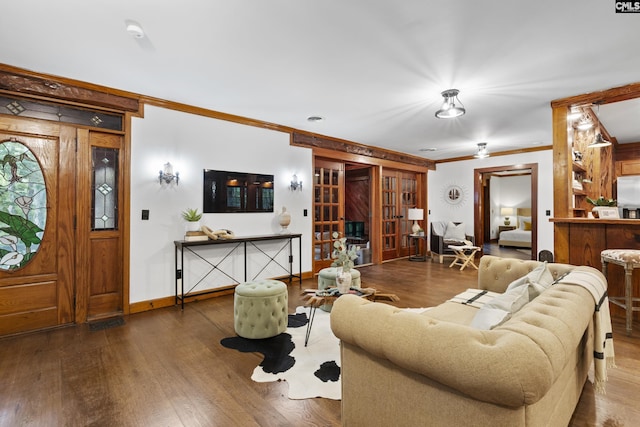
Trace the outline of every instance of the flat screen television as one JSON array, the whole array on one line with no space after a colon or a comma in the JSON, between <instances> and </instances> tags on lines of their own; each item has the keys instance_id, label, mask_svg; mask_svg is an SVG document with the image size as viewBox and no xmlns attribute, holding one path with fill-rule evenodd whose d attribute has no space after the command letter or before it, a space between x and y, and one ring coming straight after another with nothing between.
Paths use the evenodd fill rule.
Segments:
<instances>
[{"instance_id":1,"label":"flat screen television","mask_svg":"<svg viewBox=\"0 0 640 427\"><path fill-rule=\"evenodd\" d=\"M274 175L237 172L223 171L204 169L203 202L203 213L264 212L274 212L273 202L274 191Z\"/></svg>"}]
</instances>

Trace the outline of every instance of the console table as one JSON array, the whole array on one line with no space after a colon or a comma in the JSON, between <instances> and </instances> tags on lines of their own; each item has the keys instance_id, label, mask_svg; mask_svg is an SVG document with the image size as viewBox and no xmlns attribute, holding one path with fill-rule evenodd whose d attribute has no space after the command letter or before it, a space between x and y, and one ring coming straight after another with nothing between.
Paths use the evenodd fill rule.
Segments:
<instances>
[{"instance_id":1,"label":"console table","mask_svg":"<svg viewBox=\"0 0 640 427\"><path fill-rule=\"evenodd\" d=\"M216 270L228 277L236 283L248 281L247 272L247 246L253 247L269 258L252 280L253 280L272 263L280 266L288 275L290 284L294 277L299 279L300 285L302 281L301 263L302 259L301 246L301 234L277 234L275 235L267 235L238 237L231 239L225 239L202 241L174 241L175 267L175 305L180 300L182 309L184 309L184 299L191 295L192 290L199 284L212 272ZM185 293L184 281L185 276L184 267L184 251L190 252L208 264L210 268L206 274L199 280ZM238 248L243 248L244 274L243 280L239 280L221 269L220 264L232 254ZM216 246L229 246L226 254L216 263L203 257L197 252L197 248ZM278 251L272 256L263 251L258 244L265 241L285 241ZM294 275L293 266L293 239L298 239L298 273ZM288 249L288 266L282 265L276 258L284 249ZM205 291L197 292L198 295L216 292L217 288Z\"/></svg>"}]
</instances>

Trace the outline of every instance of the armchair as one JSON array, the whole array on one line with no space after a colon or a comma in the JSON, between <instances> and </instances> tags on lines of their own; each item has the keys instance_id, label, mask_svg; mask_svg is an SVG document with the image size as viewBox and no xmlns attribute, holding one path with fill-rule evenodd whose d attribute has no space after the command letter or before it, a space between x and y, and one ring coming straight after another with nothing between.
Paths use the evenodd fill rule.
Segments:
<instances>
[{"instance_id":1,"label":"armchair","mask_svg":"<svg viewBox=\"0 0 640 427\"><path fill-rule=\"evenodd\" d=\"M465 240L471 242L471 244L475 244L475 240L473 235L467 235L464 231L464 223L460 222L440 221L431 222L430 233L430 248L433 261L435 255L439 258L439 261L442 265L444 256L450 256L455 257L455 254L453 250L449 249L448 245L465 245Z\"/></svg>"}]
</instances>

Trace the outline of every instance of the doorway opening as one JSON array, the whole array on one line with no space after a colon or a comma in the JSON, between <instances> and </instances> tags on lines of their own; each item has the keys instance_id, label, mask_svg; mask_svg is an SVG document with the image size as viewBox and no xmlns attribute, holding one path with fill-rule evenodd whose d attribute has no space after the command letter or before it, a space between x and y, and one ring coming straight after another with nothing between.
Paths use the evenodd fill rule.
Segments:
<instances>
[{"instance_id":1,"label":"doorway opening","mask_svg":"<svg viewBox=\"0 0 640 427\"><path fill-rule=\"evenodd\" d=\"M371 225L372 215L371 201L372 197L372 166L355 163L345 163L345 185L344 234L347 238L347 243L351 245L355 245L359 247L357 251L358 258L354 262L355 265L364 265L372 263L371 245L372 223Z\"/></svg>"},{"instance_id":2,"label":"doorway opening","mask_svg":"<svg viewBox=\"0 0 640 427\"><path fill-rule=\"evenodd\" d=\"M477 169L474 170L475 192L478 196L474 204L474 233L476 237L476 244L483 249L483 254L487 254L524 259L535 259L537 254L537 201L538 171L537 164L524 164ZM511 232L506 235L502 232Z\"/></svg>"}]
</instances>

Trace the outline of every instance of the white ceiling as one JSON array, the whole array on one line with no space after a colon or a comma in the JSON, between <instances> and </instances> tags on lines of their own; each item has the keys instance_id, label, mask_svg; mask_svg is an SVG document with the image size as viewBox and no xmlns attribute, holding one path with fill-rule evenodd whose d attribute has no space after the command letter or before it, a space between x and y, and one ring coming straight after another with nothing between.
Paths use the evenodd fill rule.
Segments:
<instances>
[{"instance_id":1,"label":"white ceiling","mask_svg":"<svg viewBox=\"0 0 640 427\"><path fill-rule=\"evenodd\" d=\"M614 1L596 0L479 1L385 0L329 0L313 2L306 0L185 0L179 1L137 0L24 0L3 2L0 29L0 59L2 63L246 117L438 160L474 154L478 142L487 142L490 153L552 144L550 101L640 81L640 56L636 45L640 37L640 14L615 14ZM457 119L441 120L433 115L442 104L441 90L457 88L468 114ZM628 119L614 125L605 105L598 112L611 136L640 140L640 131L627 135ZM147 36L136 40L125 31L125 19L140 22ZM305 119L313 114L326 118L322 123L310 123ZM635 123L640 112L635 106ZM437 147L435 152L419 151Z\"/></svg>"}]
</instances>

